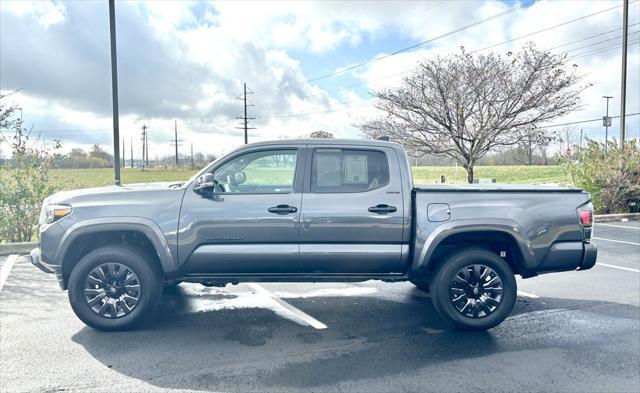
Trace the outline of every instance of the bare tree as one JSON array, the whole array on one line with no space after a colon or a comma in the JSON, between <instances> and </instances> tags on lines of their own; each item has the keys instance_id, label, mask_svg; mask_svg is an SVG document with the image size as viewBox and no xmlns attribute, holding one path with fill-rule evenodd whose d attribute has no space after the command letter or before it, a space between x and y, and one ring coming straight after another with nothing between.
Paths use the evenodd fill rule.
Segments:
<instances>
[{"instance_id":1,"label":"bare tree","mask_svg":"<svg viewBox=\"0 0 640 393\"><path fill-rule=\"evenodd\" d=\"M314 131L310 134L310 138L321 139L332 139L335 137L334 136L331 132L320 130L316 131Z\"/></svg>"},{"instance_id":2,"label":"bare tree","mask_svg":"<svg viewBox=\"0 0 640 393\"><path fill-rule=\"evenodd\" d=\"M386 113L385 117L366 122L360 126L365 134L386 134L413 150L428 154L444 155L456 159L466 169L468 181L473 182L473 165L490 150L499 147L516 145L528 134L545 134L537 125L562 116L579 107L580 93L589 86L581 83L582 78L575 67L567 67L567 55L538 50L533 44L527 44L519 53L508 52L505 57L494 53L476 56L469 54L462 48L460 53L446 57L438 57L420 62L413 74L404 78L400 87L374 92L375 106Z\"/></svg>"},{"instance_id":3,"label":"bare tree","mask_svg":"<svg viewBox=\"0 0 640 393\"><path fill-rule=\"evenodd\" d=\"M548 160L546 156L546 149L554 137L552 133L545 130L534 129L524 133L524 135L518 144L518 152L525 156L523 161L519 157L515 157L515 160L521 164L532 165L537 151L539 152L544 161L545 165L547 165Z\"/></svg>"}]
</instances>

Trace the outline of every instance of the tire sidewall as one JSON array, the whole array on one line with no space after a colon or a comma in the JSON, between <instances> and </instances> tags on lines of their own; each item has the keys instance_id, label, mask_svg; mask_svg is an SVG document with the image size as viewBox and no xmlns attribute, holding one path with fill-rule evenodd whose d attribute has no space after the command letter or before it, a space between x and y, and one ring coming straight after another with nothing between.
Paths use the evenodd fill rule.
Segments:
<instances>
[{"instance_id":1,"label":"tire sidewall","mask_svg":"<svg viewBox=\"0 0 640 393\"><path fill-rule=\"evenodd\" d=\"M448 321L457 327L470 330L484 330L494 327L502 322L510 314L517 299L517 284L512 270L506 262L495 254L486 250L473 249L459 252L448 259L441 265L432 284L432 300L437 311ZM494 312L488 316L476 319L465 316L458 312L450 300L449 286L455 274L464 267L473 264L482 264L489 267L495 271L501 279L503 287L503 297L500 304Z\"/></svg>"},{"instance_id":2,"label":"tire sidewall","mask_svg":"<svg viewBox=\"0 0 640 393\"><path fill-rule=\"evenodd\" d=\"M72 271L69 279L68 294L71 306L76 315L87 325L98 330L125 330L135 327L141 322L153 311L161 293L160 281L157 274L143 255L134 248L125 246L107 246L95 250L84 256L77 264ZM84 284L87 276L95 267L108 262L115 262L126 266L137 275L141 286L141 296L139 302L131 313L125 316L114 319L98 316L88 305L84 297Z\"/></svg>"}]
</instances>

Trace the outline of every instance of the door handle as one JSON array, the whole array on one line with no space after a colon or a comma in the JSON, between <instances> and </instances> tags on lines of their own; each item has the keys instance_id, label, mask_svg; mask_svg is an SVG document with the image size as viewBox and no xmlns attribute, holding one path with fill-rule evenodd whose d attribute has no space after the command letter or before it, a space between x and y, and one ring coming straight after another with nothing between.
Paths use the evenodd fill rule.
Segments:
<instances>
[{"instance_id":1,"label":"door handle","mask_svg":"<svg viewBox=\"0 0 640 393\"><path fill-rule=\"evenodd\" d=\"M286 205L282 204L284 205L279 205L272 207L268 208L268 211L272 213L279 214L288 214L297 212L298 208L288 205Z\"/></svg>"},{"instance_id":2,"label":"door handle","mask_svg":"<svg viewBox=\"0 0 640 393\"><path fill-rule=\"evenodd\" d=\"M390 206L386 204L378 204L378 205L371 207L369 207L367 211L375 213L382 214L392 213L397 211L397 208L394 206Z\"/></svg>"}]
</instances>

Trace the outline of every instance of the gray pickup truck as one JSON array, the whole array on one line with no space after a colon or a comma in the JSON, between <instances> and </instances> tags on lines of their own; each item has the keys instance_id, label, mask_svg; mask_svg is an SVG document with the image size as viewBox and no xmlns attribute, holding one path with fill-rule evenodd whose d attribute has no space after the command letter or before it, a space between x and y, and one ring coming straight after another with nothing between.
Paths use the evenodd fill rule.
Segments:
<instances>
[{"instance_id":1,"label":"gray pickup truck","mask_svg":"<svg viewBox=\"0 0 640 393\"><path fill-rule=\"evenodd\" d=\"M43 203L40 224L40 245L31 252L31 262L45 272L55 273L61 289L67 289L72 309L84 323L99 330L120 330L134 327L151 314L161 298L163 287L182 282L197 282L211 287L242 282L323 282L376 280L391 281L410 281L429 294L438 313L453 325L465 329L488 329L502 322L510 313L517 299L516 274L526 279L541 273L590 269L595 263L598 249L590 242L592 227L592 207L589 194L574 188L486 185L414 185L406 153L400 145L383 141L313 140L287 140L246 145L217 160L186 182L115 186L60 192L47 198Z\"/></svg>"}]
</instances>

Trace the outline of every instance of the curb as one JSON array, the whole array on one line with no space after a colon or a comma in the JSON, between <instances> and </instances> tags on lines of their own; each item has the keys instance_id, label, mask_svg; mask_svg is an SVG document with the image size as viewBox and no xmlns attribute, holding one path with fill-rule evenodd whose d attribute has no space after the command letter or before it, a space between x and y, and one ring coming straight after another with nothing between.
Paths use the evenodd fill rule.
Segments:
<instances>
[{"instance_id":1,"label":"curb","mask_svg":"<svg viewBox=\"0 0 640 393\"><path fill-rule=\"evenodd\" d=\"M594 222L598 223L599 222L616 222L624 220L630 220L628 221L636 220L640 220L640 213L624 213L622 214L614 214L594 215Z\"/></svg>"},{"instance_id":2,"label":"curb","mask_svg":"<svg viewBox=\"0 0 640 393\"><path fill-rule=\"evenodd\" d=\"M20 242L18 243L12 243L0 244L0 256L15 254L27 254L34 248L38 246L38 242Z\"/></svg>"}]
</instances>

